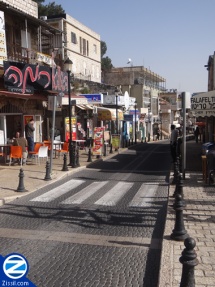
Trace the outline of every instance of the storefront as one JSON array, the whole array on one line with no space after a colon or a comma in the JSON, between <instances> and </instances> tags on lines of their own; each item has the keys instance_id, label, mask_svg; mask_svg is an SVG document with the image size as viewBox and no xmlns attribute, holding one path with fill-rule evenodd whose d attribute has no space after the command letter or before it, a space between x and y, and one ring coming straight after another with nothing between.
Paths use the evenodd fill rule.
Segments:
<instances>
[{"instance_id":1,"label":"storefront","mask_svg":"<svg viewBox=\"0 0 215 287\"><path fill-rule=\"evenodd\" d=\"M112 134L116 133L117 128L116 127L116 123L118 119L118 125L119 129L118 132L121 133L122 126L122 122L124 118L123 116L123 112L119 109L116 110L116 109L101 107L97 107L98 117L98 124L101 126L105 126L111 133ZM116 116L118 113L118 117ZM117 110L117 114L116 112Z\"/></svg>"},{"instance_id":2,"label":"storefront","mask_svg":"<svg viewBox=\"0 0 215 287\"><path fill-rule=\"evenodd\" d=\"M42 124L43 126L43 112L42 103L44 98L41 96L35 97L37 96L29 96L28 94L28 99L24 98L19 94L19 98L13 98L14 94L9 95L3 91L0 91L0 127L1 135L0 143L5 144L9 142L14 137L16 132L18 131L24 134L24 128L26 123L28 119L32 118L35 120L35 124L34 141L42 141L43 129ZM41 106L41 110L37 109Z\"/></svg>"},{"instance_id":3,"label":"storefront","mask_svg":"<svg viewBox=\"0 0 215 287\"><path fill-rule=\"evenodd\" d=\"M206 125L202 127L203 131L204 141L207 142L214 142L215 140L215 91L211 91L209 92L203 93L195 95L191 97L191 110L195 116L198 123L199 122L204 122L205 124Z\"/></svg>"}]
</instances>

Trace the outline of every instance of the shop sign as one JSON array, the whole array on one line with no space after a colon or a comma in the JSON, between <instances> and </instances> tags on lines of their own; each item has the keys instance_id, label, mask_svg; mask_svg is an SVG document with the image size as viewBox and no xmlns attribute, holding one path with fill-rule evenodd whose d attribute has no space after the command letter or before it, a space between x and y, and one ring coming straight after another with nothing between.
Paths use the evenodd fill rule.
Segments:
<instances>
[{"instance_id":1,"label":"shop sign","mask_svg":"<svg viewBox=\"0 0 215 287\"><path fill-rule=\"evenodd\" d=\"M5 27L5 23L4 12L2 11L0 11L0 20L1 18L0 25L0 65L3 65L3 61L7 60L7 51L6 42Z\"/></svg>"},{"instance_id":2,"label":"shop sign","mask_svg":"<svg viewBox=\"0 0 215 287\"><path fill-rule=\"evenodd\" d=\"M71 129L72 137L72 141L78 140L77 139L77 121L76 117L71 117L71 125L72 131ZM69 142L70 138L70 134L69 121L69 117L66 117L65 120L65 141L68 142Z\"/></svg>"},{"instance_id":3,"label":"shop sign","mask_svg":"<svg viewBox=\"0 0 215 287\"><path fill-rule=\"evenodd\" d=\"M59 67L55 68L52 68L52 91L61 92L68 92L68 73L60 70L62 69Z\"/></svg>"},{"instance_id":4,"label":"shop sign","mask_svg":"<svg viewBox=\"0 0 215 287\"><path fill-rule=\"evenodd\" d=\"M112 138L111 143L112 143L112 147L118 149L120 145L120 135L118 134L112 134Z\"/></svg>"},{"instance_id":5,"label":"shop sign","mask_svg":"<svg viewBox=\"0 0 215 287\"><path fill-rule=\"evenodd\" d=\"M103 104L103 94L82 94L79 96L83 96L87 98L88 102L88 103L93 104Z\"/></svg>"},{"instance_id":6,"label":"shop sign","mask_svg":"<svg viewBox=\"0 0 215 287\"><path fill-rule=\"evenodd\" d=\"M129 122L133 121L133 116L134 115L124 114L124 121L129 121Z\"/></svg>"},{"instance_id":7,"label":"shop sign","mask_svg":"<svg viewBox=\"0 0 215 287\"><path fill-rule=\"evenodd\" d=\"M93 155L102 155L102 151L104 143L104 127L95 127L94 130L94 135L93 150L92 149Z\"/></svg>"},{"instance_id":8,"label":"shop sign","mask_svg":"<svg viewBox=\"0 0 215 287\"><path fill-rule=\"evenodd\" d=\"M215 96L210 97L208 96L195 96L191 97L191 109L194 110L215 110Z\"/></svg>"},{"instance_id":9,"label":"shop sign","mask_svg":"<svg viewBox=\"0 0 215 287\"><path fill-rule=\"evenodd\" d=\"M33 65L29 64L25 64L16 62L4 61L4 83L8 90L19 93L26 94L32 93L33 90L39 90L37 91L46 90L51 90L52 86L51 75L51 68L46 66Z\"/></svg>"}]
</instances>

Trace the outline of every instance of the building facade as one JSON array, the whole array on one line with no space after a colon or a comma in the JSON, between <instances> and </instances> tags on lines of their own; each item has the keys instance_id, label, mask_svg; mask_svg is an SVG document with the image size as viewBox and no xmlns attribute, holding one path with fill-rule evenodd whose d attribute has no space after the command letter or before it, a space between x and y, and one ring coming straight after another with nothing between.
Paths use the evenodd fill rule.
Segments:
<instances>
[{"instance_id":1,"label":"building facade","mask_svg":"<svg viewBox=\"0 0 215 287\"><path fill-rule=\"evenodd\" d=\"M162 91L166 90L166 80L162 77L150 70L142 66L132 66L128 67L114 68L109 72L106 72L103 76L104 83L120 87L122 93L128 92L130 97L134 97L136 100L136 108L140 116L140 120L138 124L139 138L140 139L148 138L148 140L153 139L156 133L159 126L158 122L159 118L159 95Z\"/></svg>"},{"instance_id":2,"label":"building facade","mask_svg":"<svg viewBox=\"0 0 215 287\"><path fill-rule=\"evenodd\" d=\"M101 83L101 44L100 35L95 32L72 17L66 13L62 15L57 15L52 17L48 17L47 22L55 28L63 30L62 41L58 47L60 54L63 50L64 59L70 58L73 62L73 66L72 70L75 79L94 82Z\"/></svg>"}]
</instances>

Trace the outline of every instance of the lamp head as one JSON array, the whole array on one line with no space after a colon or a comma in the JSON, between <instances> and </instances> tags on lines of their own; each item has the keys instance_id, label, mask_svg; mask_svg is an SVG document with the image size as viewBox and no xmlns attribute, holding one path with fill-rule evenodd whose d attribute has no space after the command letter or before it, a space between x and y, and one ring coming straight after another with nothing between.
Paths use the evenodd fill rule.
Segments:
<instances>
[{"instance_id":1,"label":"lamp head","mask_svg":"<svg viewBox=\"0 0 215 287\"><path fill-rule=\"evenodd\" d=\"M69 59L69 57L65 60L64 65L64 70L67 71L72 71L72 67L73 63L72 60Z\"/></svg>"}]
</instances>

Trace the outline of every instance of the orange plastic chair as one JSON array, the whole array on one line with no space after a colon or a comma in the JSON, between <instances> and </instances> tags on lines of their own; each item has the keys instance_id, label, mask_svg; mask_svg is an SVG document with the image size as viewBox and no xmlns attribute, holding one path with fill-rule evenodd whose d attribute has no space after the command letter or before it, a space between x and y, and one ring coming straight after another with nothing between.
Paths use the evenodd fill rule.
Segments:
<instances>
[{"instance_id":1,"label":"orange plastic chair","mask_svg":"<svg viewBox=\"0 0 215 287\"><path fill-rule=\"evenodd\" d=\"M34 147L34 151L29 151L28 154L33 155L37 155L40 147L44 145L41 143L36 143Z\"/></svg>"},{"instance_id":2,"label":"orange plastic chair","mask_svg":"<svg viewBox=\"0 0 215 287\"><path fill-rule=\"evenodd\" d=\"M64 154L68 154L69 150L69 143L68 142L64 142L62 148L62 149L57 150L57 151L59 155L62 154L63 155Z\"/></svg>"},{"instance_id":3,"label":"orange plastic chair","mask_svg":"<svg viewBox=\"0 0 215 287\"><path fill-rule=\"evenodd\" d=\"M50 152L51 148L51 142L46 140L44 140L43 143L44 146L48 146L48 149Z\"/></svg>"},{"instance_id":4,"label":"orange plastic chair","mask_svg":"<svg viewBox=\"0 0 215 287\"><path fill-rule=\"evenodd\" d=\"M10 149L10 156L9 167L11 164L11 160L14 159L20 159L21 167L22 165L22 156L23 158L22 151L22 147L20 146L11 146Z\"/></svg>"}]
</instances>

